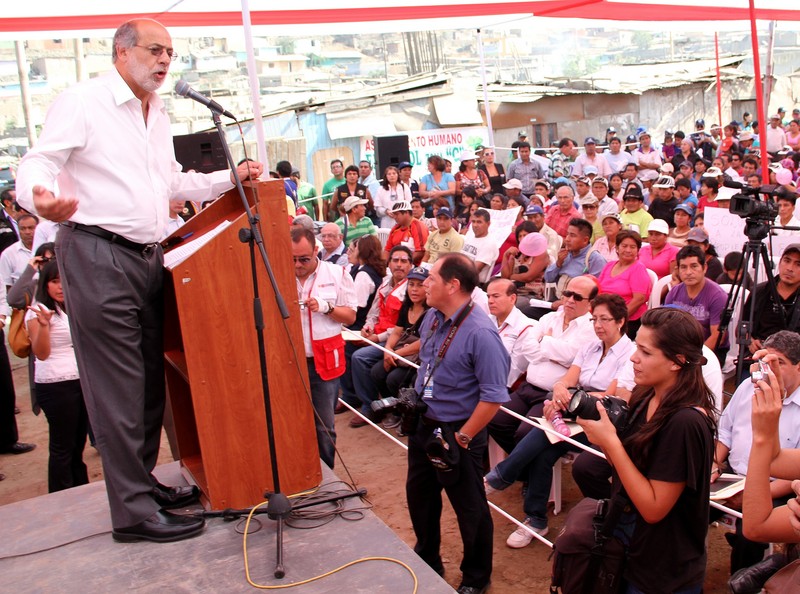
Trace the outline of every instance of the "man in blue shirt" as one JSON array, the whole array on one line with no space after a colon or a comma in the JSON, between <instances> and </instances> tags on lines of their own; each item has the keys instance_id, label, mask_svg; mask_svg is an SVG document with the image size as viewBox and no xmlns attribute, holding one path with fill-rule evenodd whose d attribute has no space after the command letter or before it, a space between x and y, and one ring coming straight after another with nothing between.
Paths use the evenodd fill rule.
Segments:
<instances>
[{"instance_id":1,"label":"man in blue shirt","mask_svg":"<svg viewBox=\"0 0 800 594\"><path fill-rule=\"evenodd\" d=\"M481 309L473 306L470 295L478 283L478 275L472 262L463 254L449 253L438 259L424 284L430 307L421 326L420 367L415 387L422 400L428 407L409 441L409 467L406 488L409 511L416 537L415 552L438 573L444 574L440 551L441 489L445 489L457 516L463 542L462 579L458 594L481 594L488 589L492 570L493 524L482 483L483 462L487 447L487 425L503 403L509 400L506 384L510 362L495 325ZM436 470L427 454L439 430L445 436L451 435L445 450L459 458L446 470Z\"/></svg>"},{"instance_id":2,"label":"man in blue shirt","mask_svg":"<svg viewBox=\"0 0 800 594\"><path fill-rule=\"evenodd\" d=\"M583 219L575 218L570 221L563 246L559 252L556 261L546 269L544 276L546 282L558 282L562 276L566 277L563 283L559 282L559 286L565 286L569 279L588 274L598 277L606 264L605 258L596 251L590 252L591 247L590 242L593 231L592 224Z\"/></svg>"}]
</instances>

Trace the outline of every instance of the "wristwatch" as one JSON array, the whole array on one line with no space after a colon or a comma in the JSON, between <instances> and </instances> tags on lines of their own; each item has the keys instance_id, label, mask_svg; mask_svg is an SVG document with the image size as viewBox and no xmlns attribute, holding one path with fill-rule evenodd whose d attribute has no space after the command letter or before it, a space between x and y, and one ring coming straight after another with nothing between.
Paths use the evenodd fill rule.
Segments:
<instances>
[{"instance_id":1,"label":"wristwatch","mask_svg":"<svg viewBox=\"0 0 800 594\"><path fill-rule=\"evenodd\" d=\"M330 301L326 301L327 305L328 305L328 309L325 313L325 315L332 315L333 311L335 307L335 303Z\"/></svg>"},{"instance_id":2,"label":"wristwatch","mask_svg":"<svg viewBox=\"0 0 800 594\"><path fill-rule=\"evenodd\" d=\"M473 438L466 434L459 431L455 433L457 441L461 444L468 446L472 440L472 439Z\"/></svg>"}]
</instances>

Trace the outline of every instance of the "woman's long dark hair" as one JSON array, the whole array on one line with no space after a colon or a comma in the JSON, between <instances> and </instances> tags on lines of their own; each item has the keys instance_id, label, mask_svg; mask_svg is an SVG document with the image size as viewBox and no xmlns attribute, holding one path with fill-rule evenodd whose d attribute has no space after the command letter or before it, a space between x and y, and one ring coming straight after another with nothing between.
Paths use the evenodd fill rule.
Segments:
<instances>
[{"instance_id":1,"label":"woman's long dark hair","mask_svg":"<svg viewBox=\"0 0 800 594\"><path fill-rule=\"evenodd\" d=\"M364 235L357 241L358 256L363 265L372 267L376 272L382 276L385 274L386 266L386 262L383 257L382 249L380 241L375 235Z\"/></svg>"},{"instance_id":2,"label":"woman's long dark hair","mask_svg":"<svg viewBox=\"0 0 800 594\"><path fill-rule=\"evenodd\" d=\"M52 259L43 265L39 273L39 278L35 297L36 301L44 305L49 309L59 314L62 310L66 312L66 308L65 303L58 303L49 295L48 284L53 280L59 279L60 275L56 261Z\"/></svg>"},{"instance_id":3,"label":"woman's long dark hair","mask_svg":"<svg viewBox=\"0 0 800 594\"><path fill-rule=\"evenodd\" d=\"M624 447L639 470L647 468L650 451L655 437L670 417L683 408L698 407L705 411L709 423L714 424L715 412L714 397L703 378L702 367L706 360L702 353L704 339L702 327L688 312L672 307L662 307L649 310L641 317L641 327L647 328L653 332L656 347L671 361L680 367L675 383L663 396L659 406L652 418L624 440ZM630 401L630 410L643 413L654 394L653 387L635 386Z\"/></svg>"},{"instance_id":4,"label":"woman's long dark hair","mask_svg":"<svg viewBox=\"0 0 800 594\"><path fill-rule=\"evenodd\" d=\"M382 180L381 185L387 192L390 188L388 180L386 179L386 175L388 171L392 170L396 172L398 176L396 184L401 187L405 184L399 180L399 169L394 166L387 166L384 171Z\"/></svg>"}]
</instances>

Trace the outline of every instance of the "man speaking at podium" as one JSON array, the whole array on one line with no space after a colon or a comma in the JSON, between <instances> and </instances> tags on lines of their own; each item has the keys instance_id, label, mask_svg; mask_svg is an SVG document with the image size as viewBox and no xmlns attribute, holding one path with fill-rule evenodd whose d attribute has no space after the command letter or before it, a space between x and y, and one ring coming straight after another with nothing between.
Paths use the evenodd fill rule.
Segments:
<instances>
[{"instance_id":1,"label":"man speaking at podium","mask_svg":"<svg viewBox=\"0 0 800 594\"><path fill-rule=\"evenodd\" d=\"M162 249L159 244L167 221L169 199L177 196L196 201L208 200L233 187L232 176L225 170L210 174L182 173L174 156L169 116L156 90L165 82L174 53L169 32L156 20L138 19L123 23L113 36L112 72L64 91L50 107L40 140L21 162L17 179L18 202L47 219L61 223L56 241L56 254L61 274L84 397L102 460L115 541L129 542L143 539L158 542L179 540L202 532L204 520L175 515L163 509L183 506L197 499L197 487L169 487L159 484L151 473L157 461L165 399L163 359ZM259 163L246 162L238 167L241 178L258 177L264 168Z\"/></svg>"}]
</instances>

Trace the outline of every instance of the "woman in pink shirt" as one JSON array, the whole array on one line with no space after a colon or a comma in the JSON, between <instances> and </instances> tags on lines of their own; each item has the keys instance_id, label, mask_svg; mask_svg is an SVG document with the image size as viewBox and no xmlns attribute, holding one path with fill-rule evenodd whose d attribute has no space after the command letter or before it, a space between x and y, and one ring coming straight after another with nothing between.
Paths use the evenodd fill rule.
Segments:
<instances>
[{"instance_id":1,"label":"woman in pink shirt","mask_svg":"<svg viewBox=\"0 0 800 594\"><path fill-rule=\"evenodd\" d=\"M623 230L618 233L616 239L617 253L619 260L608 263L601 272L598 281L601 293L612 293L620 295L626 303L629 315L627 335L633 339L636 335L640 325L639 319L647 309L647 302L652 289L652 283L646 268L638 259L642 243L641 236L633 231Z\"/></svg>"},{"instance_id":2,"label":"woman in pink shirt","mask_svg":"<svg viewBox=\"0 0 800 594\"><path fill-rule=\"evenodd\" d=\"M648 228L648 244L641 248L639 255L639 260L646 268L654 271L659 279L672 274L675 265L676 257L679 249L668 242L669 228L666 222L662 219L654 219Z\"/></svg>"}]
</instances>

